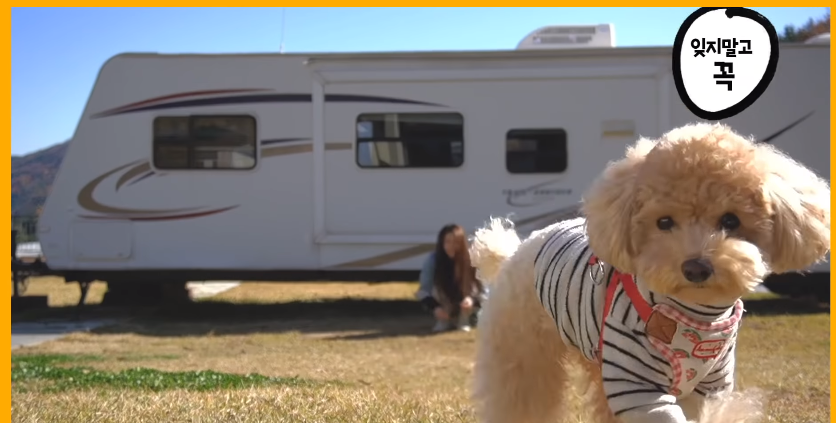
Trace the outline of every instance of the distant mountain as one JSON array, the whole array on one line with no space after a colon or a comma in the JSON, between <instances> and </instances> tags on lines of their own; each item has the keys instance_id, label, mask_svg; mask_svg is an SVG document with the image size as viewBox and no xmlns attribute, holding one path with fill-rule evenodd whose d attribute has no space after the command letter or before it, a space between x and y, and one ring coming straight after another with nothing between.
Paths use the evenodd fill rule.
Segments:
<instances>
[{"instance_id":1,"label":"distant mountain","mask_svg":"<svg viewBox=\"0 0 836 423\"><path fill-rule=\"evenodd\" d=\"M12 156L12 200L12 216L26 216L39 214L42 206L51 188L54 179L68 147L68 141L22 156Z\"/></svg>"}]
</instances>

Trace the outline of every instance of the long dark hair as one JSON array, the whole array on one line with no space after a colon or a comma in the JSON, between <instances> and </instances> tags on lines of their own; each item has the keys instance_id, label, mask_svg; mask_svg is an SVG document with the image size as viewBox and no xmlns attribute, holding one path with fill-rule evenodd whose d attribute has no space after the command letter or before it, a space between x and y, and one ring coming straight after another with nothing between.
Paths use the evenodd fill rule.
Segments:
<instances>
[{"instance_id":1,"label":"long dark hair","mask_svg":"<svg viewBox=\"0 0 836 423\"><path fill-rule=\"evenodd\" d=\"M468 245L464 229L456 224L449 224L442 227L438 234L435 251L435 263L434 284L438 292L445 296L452 304L456 310L465 295L471 295L473 288L478 282L475 277L475 268L472 267L468 250ZM444 248L444 240L449 233L455 237L456 251L453 257L449 257Z\"/></svg>"}]
</instances>

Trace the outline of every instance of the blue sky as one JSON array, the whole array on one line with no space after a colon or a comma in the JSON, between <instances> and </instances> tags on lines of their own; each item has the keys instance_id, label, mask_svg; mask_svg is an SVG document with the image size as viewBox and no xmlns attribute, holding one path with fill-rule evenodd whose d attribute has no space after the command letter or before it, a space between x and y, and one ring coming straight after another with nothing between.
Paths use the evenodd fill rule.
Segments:
<instances>
[{"instance_id":1,"label":"blue sky","mask_svg":"<svg viewBox=\"0 0 836 423\"><path fill-rule=\"evenodd\" d=\"M12 8L12 154L25 154L65 140L72 136L100 66L110 57L121 52L203 53L279 51L282 34L282 8ZM286 52L318 52L512 49L529 32L544 25L614 23L617 46L671 45L680 24L696 8L286 8L284 42ZM779 32L788 24L802 24L809 18L824 15L826 7L799 8L754 8L770 20Z\"/></svg>"}]
</instances>

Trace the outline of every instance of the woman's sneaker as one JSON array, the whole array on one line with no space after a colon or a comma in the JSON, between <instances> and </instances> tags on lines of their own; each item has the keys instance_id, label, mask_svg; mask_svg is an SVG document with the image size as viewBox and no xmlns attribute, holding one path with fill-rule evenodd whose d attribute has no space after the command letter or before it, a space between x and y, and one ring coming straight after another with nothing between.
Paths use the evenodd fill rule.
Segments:
<instances>
[{"instance_id":1,"label":"woman's sneaker","mask_svg":"<svg viewBox=\"0 0 836 423\"><path fill-rule=\"evenodd\" d=\"M458 320L458 323L457 328L462 331L467 332L471 330L470 321L470 316L472 315L466 315L462 314Z\"/></svg>"}]
</instances>

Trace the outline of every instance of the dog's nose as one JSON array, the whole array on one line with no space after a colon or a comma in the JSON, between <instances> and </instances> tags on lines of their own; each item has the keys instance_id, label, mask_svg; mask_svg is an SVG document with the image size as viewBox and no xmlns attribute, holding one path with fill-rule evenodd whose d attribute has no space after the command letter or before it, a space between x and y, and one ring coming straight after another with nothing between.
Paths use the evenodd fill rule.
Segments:
<instances>
[{"instance_id":1,"label":"dog's nose","mask_svg":"<svg viewBox=\"0 0 836 423\"><path fill-rule=\"evenodd\" d=\"M710 262L705 259L691 259L684 262L681 267L683 273L686 279L692 282L697 283L703 282L709 278L713 273L713 268Z\"/></svg>"}]
</instances>

